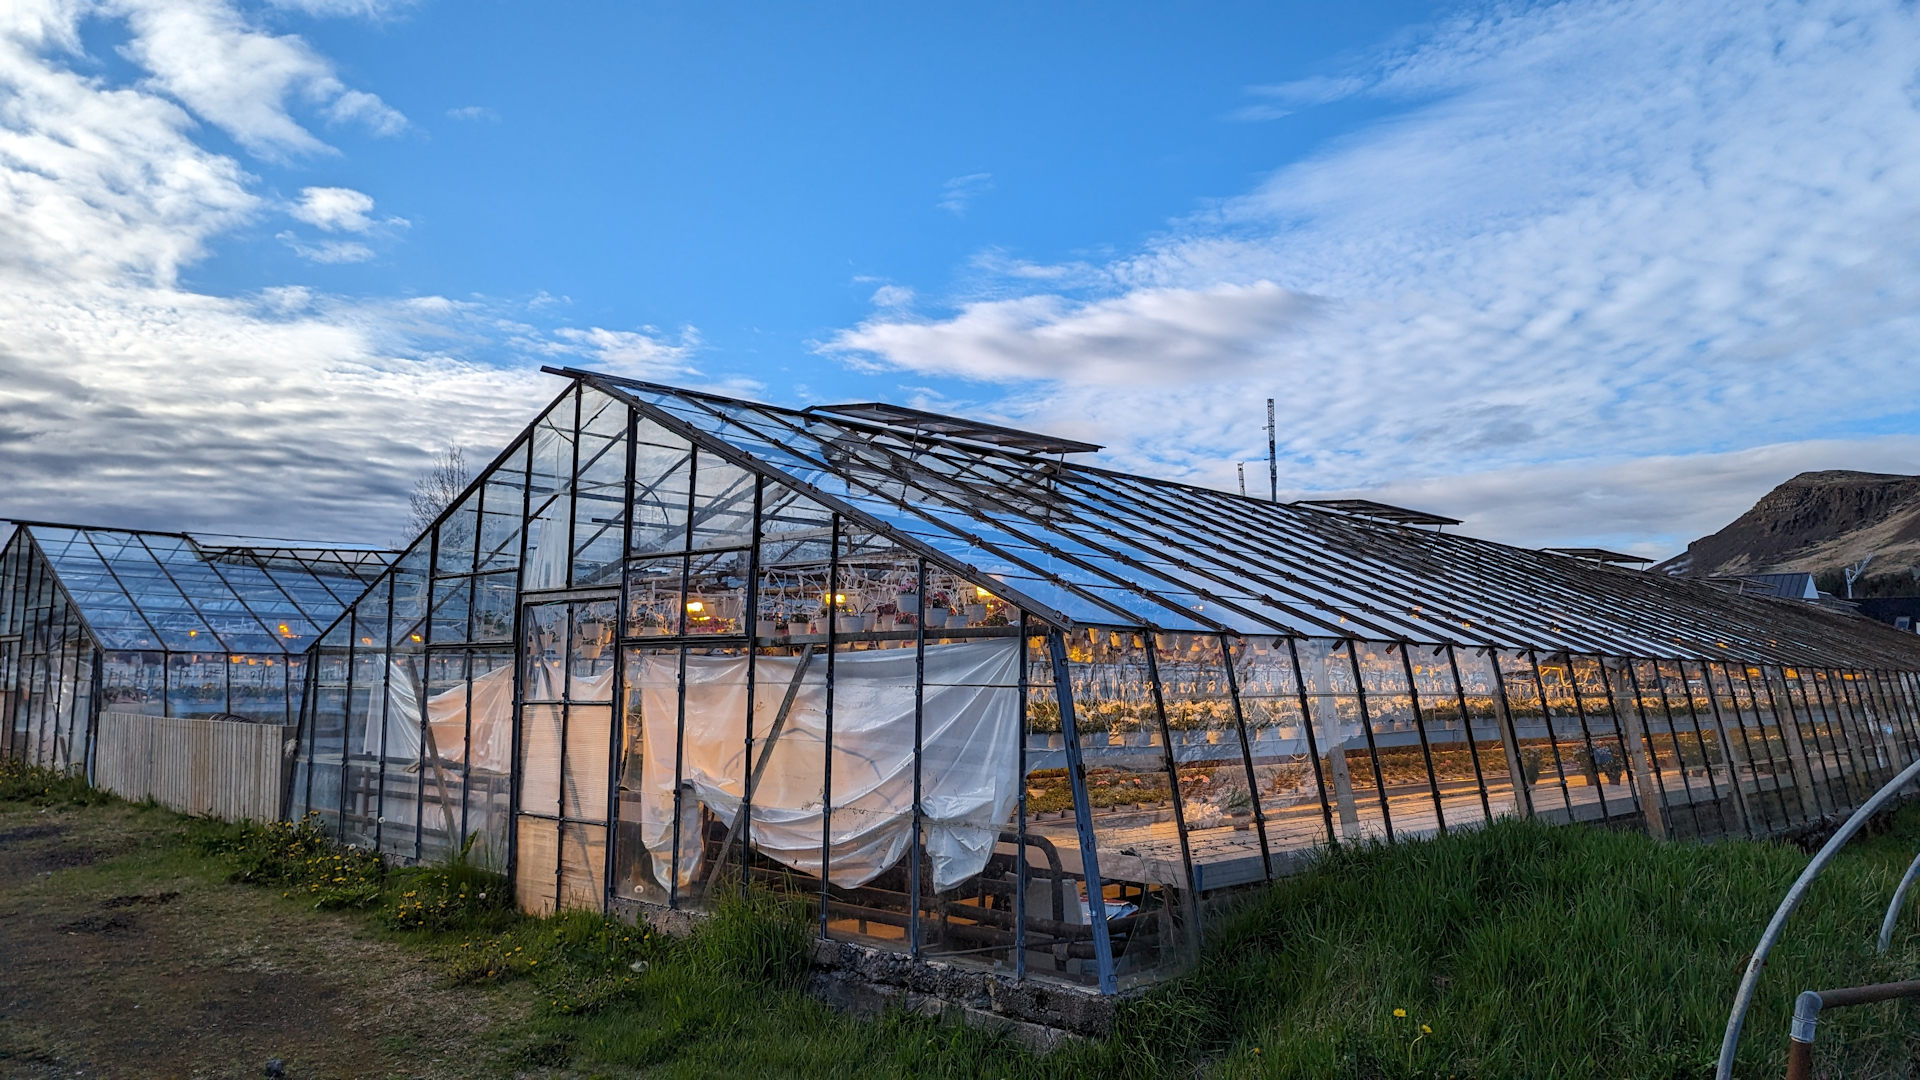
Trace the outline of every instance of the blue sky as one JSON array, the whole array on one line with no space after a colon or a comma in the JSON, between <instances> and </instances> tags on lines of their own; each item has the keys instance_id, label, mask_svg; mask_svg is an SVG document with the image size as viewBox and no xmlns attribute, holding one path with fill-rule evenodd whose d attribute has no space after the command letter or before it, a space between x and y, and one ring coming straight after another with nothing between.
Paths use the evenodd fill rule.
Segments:
<instances>
[{"instance_id":1,"label":"blue sky","mask_svg":"<svg viewBox=\"0 0 1920 1080\"><path fill-rule=\"evenodd\" d=\"M881 397L1105 442L1104 463L1231 489L1235 463L1264 455L1264 397L1280 398L1283 489L1366 494L1464 516L1475 533L1524 544L1600 543L1661 556L1732 518L1774 483L1806 468L1920 472L1920 369L1912 363L1920 283L1920 28L1911 9L1871 0L1393 5L974 5L946 12L870 6L521 5L384 0L18 0L0 14L0 416L1 515L198 529L392 540L412 477L448 441L488 458L557 386L540 363L598 367L789 403Z\"/></svg>"},{"instance_id":2,"label":"blue sky","mask_svg":"<svg viewBox=\"0 0 1920 1080\"><path fill-rule=\"evenodd\" d=\"M536 19L516 5L418 4L381 21L287 19L355 85L369 86L410 120L407 134L327 133L342 155L256 169L287 197L312 184L360 189L410 225L367 262L318 269L272 238L285 223L267 220L232 236L182 281L229 294L288 279L351 295L485 294L509 300L564 295L569 322L609 326L698 327L704 366L841 394L858 375L821 365L806 346L866 317L875 291L889 282L932 292L967 289L969 260L983 251L1048 264L1131 248L1205 200L1236 195L1326 138L1391 111L1382 101L1353 102L1283 125L1234 122L1247 88L1374 45L1433 13L1427 5L1219 5L1204 16L1111 5L983 5L932 13L876 3L822 10L774 4L717 14L705 6L560 5Z\"/></svg>"}]
</instances>

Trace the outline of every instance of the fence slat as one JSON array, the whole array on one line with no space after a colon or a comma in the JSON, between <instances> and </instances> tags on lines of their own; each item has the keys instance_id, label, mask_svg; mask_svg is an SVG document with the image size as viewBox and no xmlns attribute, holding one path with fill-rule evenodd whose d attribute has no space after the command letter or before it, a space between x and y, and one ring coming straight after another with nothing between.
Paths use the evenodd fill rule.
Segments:
<instances>
[{"instance_id":1,"label":"fence slat","mask_svg":"<svg viewBox=\"0 0 1920 1080\"><path fill-rule=\"evenodd\" d=\"M136 801L148 798L175 810L233 820L275 820L281 805L280 758L285 729L279 725L164 717L109 711L100 714L95 779L99 787Z\"/></svg>"}]
</instances>

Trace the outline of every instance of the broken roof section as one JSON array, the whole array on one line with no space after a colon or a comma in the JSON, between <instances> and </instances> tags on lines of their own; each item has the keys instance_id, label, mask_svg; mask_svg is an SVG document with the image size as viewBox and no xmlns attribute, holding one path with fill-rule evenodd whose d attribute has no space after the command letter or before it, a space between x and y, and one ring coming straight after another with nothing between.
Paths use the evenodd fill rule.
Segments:
<instances>
[{"instance_id":1,"label":"broken roof section","mask_svg":"<svg viewBox=\"0 0 1920 1080\"><path fill-rule=\"evenodd\" d=\"M1467 537L1107 470L961 434L867 422L821 410L796 410L572 369L550 369L634 403L643 413L740 464L783 480L975 580L997 579L1008 598L1035 616L1057 623L1180 631L1331 636L1595 654L1910 669L1920 664L1920 641L1860 618L1728 594L1710 586Z\"/></svg>"},{"instance_id":2,"label":"broken roof section","mask_svg":"<svg viewBox=\"0 0 1920 1080\"><path fill-rule=\"evenodd\" d=\"M17 522L18 531L33 540L103 649L300 654L385 568L392 554L378 549L296 544L288 541L251 542L248 538L190 536L185 534Z\"/></svg>"}]
</instances>

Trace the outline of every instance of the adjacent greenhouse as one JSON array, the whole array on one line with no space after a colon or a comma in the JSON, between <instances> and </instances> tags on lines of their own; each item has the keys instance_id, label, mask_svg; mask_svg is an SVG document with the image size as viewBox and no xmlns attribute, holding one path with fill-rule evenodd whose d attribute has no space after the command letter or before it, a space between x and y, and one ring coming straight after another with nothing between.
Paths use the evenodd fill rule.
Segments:
<instances>
[{"instance_id":1,"label":"adjacent greenhouse","mask_svg":"<svg viewBox=\"0 0 1920 1080\"><path fill-rule=\"evenodd\" d=\"M343 838L415 860L462 846L508 873L524 908L696 908L747 880L812 898L824 936L1116 989L1188 956L1209 898L1284 873L1315 846L1470 828L1502 815L1621 823L1677 838L1773 834L1846 811L1920 752L1920 639L1839 612L1436 531L1439 520L1371 504L1280 504L1100 469L1073 460L1099 447L881 404L788 409L569 370L570 386L313 647L289 812L315 812Z\"/></svg>"},{"instance_id":2,"label":"adjacent greenhouse","mask_svg":"<svg viewBox=\"0 0 1920 1080\"><path fill-rule=\"evenodd\" d=\"M18 522L0 557L0 753L52 768L90 771L92 740L100 711L111 710L189 718L226 715L275 724L292 724L297 716L307 647L384 568L388 554L372 551L254 544L165 533Z\"/></svg>"}]
</instances>

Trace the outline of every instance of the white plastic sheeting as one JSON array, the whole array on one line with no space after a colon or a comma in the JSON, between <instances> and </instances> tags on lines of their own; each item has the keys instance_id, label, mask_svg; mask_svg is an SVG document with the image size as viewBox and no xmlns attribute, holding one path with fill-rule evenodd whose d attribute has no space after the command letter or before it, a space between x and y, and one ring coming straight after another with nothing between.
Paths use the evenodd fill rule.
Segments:
<instances>
[{"instance_id":1,"label":"white plastic sheeting","mask_svg":"<svg viewBox=\"0 0 1920 1080\"><path fill-rule=\"evenodd\" d=\"M1015 638L928 646L925 657L920 801L935 892L948 890L983 870L1019 794L1018 755L1022 727L1017 693L1021 643ZM830 881L845 888L861 886L898 862L910 847L913 818L916 650L887 649L841 653L835 656ZM765 742L800 660L793 657L759 657L754 677L754 765L766 753L766 765L753 792L751 841L756 850L790 867L817 875L821 869L826 753L826 657L812 659L792 707L769 751ZM686 826L695 824L701 803L726 824L735 820L750 767L745 752L748 657L690 656L686 659L684 742L679 758L688 797ZM652 856L657 881L666 888L672 859L680 658L672 653L645 656L635 675L641 700L644 747L640 795L642 840ZM698 876L702 853L697 831L683 834L679 873L682 888Z\"/></svg>"},{"instance_id":2,"label":"white plastic sheeting","mask_svg":"<svg viewBox=\"0 0 1920 1080\"><path fill-rule=\"evenodd\" d=\"M513 667L505 665L427 698L428 726L439 761L447 763L468 763L472 768L507 773L512 757ZM420 761L420 707L416 682L404 666L396 662L389 665L389 705L385 714L386 757ZM363 752L375 755L381 754L381 720L376 709L368 718L363 733ZM468 743L469 685L471 689L471 762Z\"/></svg>"}]
</instances>

